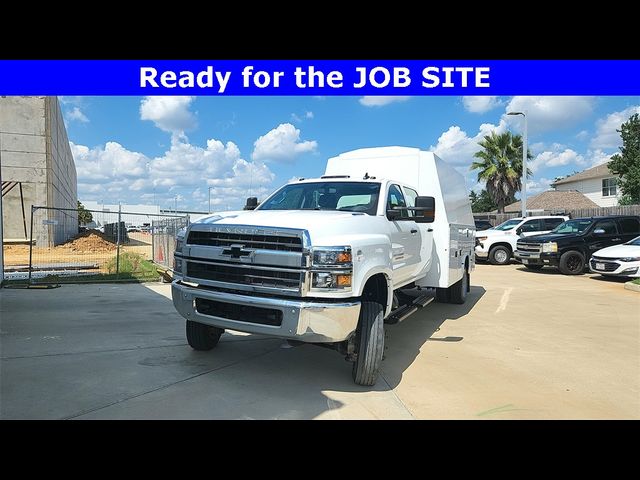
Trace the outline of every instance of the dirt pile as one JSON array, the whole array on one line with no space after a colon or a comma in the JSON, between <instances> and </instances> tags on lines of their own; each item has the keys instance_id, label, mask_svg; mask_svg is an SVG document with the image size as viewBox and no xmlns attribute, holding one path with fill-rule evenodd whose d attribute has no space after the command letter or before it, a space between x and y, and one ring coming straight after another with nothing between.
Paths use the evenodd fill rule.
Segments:
<instances>
[{"instance_id":1,"label":"dirt pile","mask_svg":"<svg viewBox=\"0 0 640 480\"><path fill-rule=\"evenodd\" d=\"M101 253L115 251L117 248L116 244L111 241L102 233L95 231L90 231L81 233L73 239L59 246L58 248L63 248L79 252L99 252Z\"/></svg>"}]
</instances>

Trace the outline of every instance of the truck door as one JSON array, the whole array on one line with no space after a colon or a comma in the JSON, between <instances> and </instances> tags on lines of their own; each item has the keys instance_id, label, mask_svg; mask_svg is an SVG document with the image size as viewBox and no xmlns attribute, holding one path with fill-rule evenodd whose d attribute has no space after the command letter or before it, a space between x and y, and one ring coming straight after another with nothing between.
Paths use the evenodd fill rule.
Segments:
<instances>
[{"instance_id":1,"label":"truck door","mask_svg":"<svg viewBox=\"0 0 640 480\"><path fill-rule=\"evenodd\" d=\"M392 258L393 280L396 285L412 279L420 261L420 250L421 238L420 231L416 223L407 219L410 213L405 210L400 212L400 217L397 219L393 219L388 216L390 236L392 247ZM407 207L404 195L399 185L393 184L389 187L386 205L386 210L391 210L395 207Z\"/></svg>"},{"instance_id":2,"label":"truck door","mask_svg":"<svg viewBox=\"0 0 640 480\"><path fill-rule=\"evenodd\" d=\"M618 231L615 219L604 219L596 222L587 239L589 251L590 254L597 250L611 246L623 243L622 236Z\"/></svg>"},{"instance_id":3,"label":"truck door","mask_svg":"<svg viewBox=\"0 0 640 480\"><path fill-rule=\"evenodd\" d=\"M625 243L631 240L640 235L640 222L637 218L630 217L626 218L618 219L619 229L622 235L622 242Z\"/></svg>"},{"instance_id":4,"label":"truck door","mask_svg":"<svg viewBox=\"0 0 640 480\"><path fill-rule=\"evenodd\" d=\"M415 268L412 275L416 276L422 272L426 273L430 267L431 263L433 244L433 232L432 224L424 224L416 224L416 228L418 229L418 256L416 257ZM404 193L406 202L408 207L415 207L415 200L418 195L416 191L409 187L403 186ZM413 217L415 213L410 211L408 216Z\"/></svg>"}]
</instances>

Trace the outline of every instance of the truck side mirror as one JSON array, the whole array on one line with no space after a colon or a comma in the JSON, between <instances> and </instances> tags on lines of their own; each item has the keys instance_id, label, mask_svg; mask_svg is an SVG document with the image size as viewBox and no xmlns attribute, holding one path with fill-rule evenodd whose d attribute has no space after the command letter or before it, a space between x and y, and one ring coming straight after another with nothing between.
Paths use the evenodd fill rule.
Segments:
<instances>
[{"instance_id":1,"label":"truck side mirror","mask_svg":"<svg viewBox=\"0 0 640 480\"><path fill-rule=\"evenodd\" d=\"M430 223L434 222L435 214L435 198L430 196L418 196L415 200L414 215L413 220L417 223Z\"/></svg>"},{"instance_id":2,"label":"truck side mirror","mask_svg":"<svg viewBox=\"0 0 640 480\"><path fill-rule=\"evenodd\" d=\"M388 209L387 208L386 213L388 220L393 221L400 219L401 215L401 210L399 209Z\"/></svg>"},{"instance_id":3,"label":"truck side mirror","mask_svg":"<svg viewBox=\"0 0 640 480\"><path fill-rule=\"evenodd\" d=\"M257 197L248 197L246 201L246 203L243 209L244 210L253 210L257 208L258 204Z\"/></svg>"},{"instance_id":4,"label":"truck side mirror","mask_svg":"<svg viewBox=\"0 0 640 480\"><path fill-rule=\"evenodd\" d=\"M516 231L517 236L518 235L522 234L523 229L521 228L523 227L518 227Z\"/></svg>"}]
</instances>

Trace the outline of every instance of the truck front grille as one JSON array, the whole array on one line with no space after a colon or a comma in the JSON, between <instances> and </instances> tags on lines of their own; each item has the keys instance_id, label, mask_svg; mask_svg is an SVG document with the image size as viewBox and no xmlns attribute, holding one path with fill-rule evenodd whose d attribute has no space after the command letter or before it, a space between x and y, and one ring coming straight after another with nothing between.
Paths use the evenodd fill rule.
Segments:
<instances>
[{"instance_id":1,"label":"truck front grille","mask_svg":"<svg viewBox=\"0 0 640 480\"><path fill-rule=\"evenodd\" d=\"M201 298L196 298L195 302L196 310L200 314L213 316L226 319L265 325L276 326L281 326L283 316L282 311L273 309L220 302Z\"/></svg>"},{"instance_id":2,"label":"truck front grille","mask_svg":"<svg viewBox=\"0 0 640 480\"><path fill-rule=\"evenodd\" d=\"M202 279L229 284L257 286L299 291L304 278L304 273L301 271L294 271L283 269L271 268L267 269L255 266L212 263L206 263L187 261L186 268L186 276L196 279Z\"/></svg>"},{"instance_id":3,"label":"truck front grille","mask_svg":"<svg viewBox=\"0 0 640 480\"><path fill-rule=\"evenodd\" d=\"M541 244L539 243L524 243L518 242L517 245L517 250L520 251L528 253L540 253L541 249Z\"/></svg>"},{"instance_id":4,"label":"truck front grille","mask_svg":"<svg viewBox=\"0 0 640 480\"><path fill-rule=\"evenodd\" d=\"M297 252L303 252L303 247L302 238L298 236L270 235L254 234L245 234L221 232L191 231L187 241L188 244L196 245L217 246L228 247L235 244L241 244L248 249L258 249Z\"/></svg>"}]
</instances>

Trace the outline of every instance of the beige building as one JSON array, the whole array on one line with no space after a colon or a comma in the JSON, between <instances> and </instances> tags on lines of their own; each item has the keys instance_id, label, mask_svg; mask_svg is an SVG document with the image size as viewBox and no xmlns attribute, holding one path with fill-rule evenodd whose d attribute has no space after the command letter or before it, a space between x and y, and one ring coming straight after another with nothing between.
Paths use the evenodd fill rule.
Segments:
<instances>
[{"instance_id":1,"label":"beige building","mask_svg":"<svg viewBox=\"0 0 640 480\"><path fill-rule=\"evenodd\" d=\"M38 213L40 223L45 219L51 227L34 229L37 244L45 246L61 243L78 233L77 214L77 181L75 163L70 149L65 126L57 97L31 96L1 96L0 101L0 158L2 185L2 204L3 238L5 242L22 241L30 238L30 217L32 205L73 209L73 212L64 213L56 211Z\"/></svg>"},{"instance_id":2,"label":"beige building","mask_svg":"<svg viewBox=\"0 0 640 480\"><path fill-rule=\"evenodd\" d=\"M576 191L581 193L600 207L604 207L619 206L620 191L617 187L617 180L618 176L612 173L608 167L608 162L556 181L552 186L558 191Z\"/></svg>"}]
</instances>

